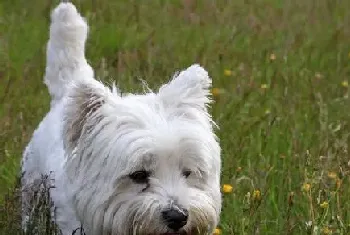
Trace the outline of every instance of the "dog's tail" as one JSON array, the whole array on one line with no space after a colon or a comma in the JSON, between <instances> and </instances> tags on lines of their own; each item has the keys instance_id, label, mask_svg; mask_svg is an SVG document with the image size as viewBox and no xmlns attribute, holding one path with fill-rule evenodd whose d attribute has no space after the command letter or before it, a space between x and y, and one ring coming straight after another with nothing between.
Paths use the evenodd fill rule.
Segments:
<instances>
[{"instance_id":1,"label":"dog's tail","mask_svg":"<svg viewBox=\"0 0 350 235\"><path fill-rule=\"evenodd\" d=\"M82 18L73 4L69 3L60 3L52 13L51 17L50 38L47 47L47 63L44 81L47 86L52 98L52 102L55 103L63 97L67 91L73 80L82 79L93 79L93 71L85 59L85 43L87 38L88 28L86 21Z\"/></svg>"}]
</instances>

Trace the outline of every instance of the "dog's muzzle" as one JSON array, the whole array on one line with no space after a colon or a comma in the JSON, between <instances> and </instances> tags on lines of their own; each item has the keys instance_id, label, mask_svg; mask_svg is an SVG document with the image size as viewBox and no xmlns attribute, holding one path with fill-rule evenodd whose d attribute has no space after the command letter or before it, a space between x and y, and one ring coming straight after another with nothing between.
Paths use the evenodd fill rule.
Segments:
<instances>
[{"instance_id":1,"label":"dog's muzzle","mask_svg":"<svg viewBox=\"0 0 350 235\"><path fill-rule=\"evenodd\" d=\"M168 227L169 228L176 232L178 231L187 224L188 216L188 211L185 209L171 208L162 212L162 215L163 219Z\"/></svg>"}]
</instances>

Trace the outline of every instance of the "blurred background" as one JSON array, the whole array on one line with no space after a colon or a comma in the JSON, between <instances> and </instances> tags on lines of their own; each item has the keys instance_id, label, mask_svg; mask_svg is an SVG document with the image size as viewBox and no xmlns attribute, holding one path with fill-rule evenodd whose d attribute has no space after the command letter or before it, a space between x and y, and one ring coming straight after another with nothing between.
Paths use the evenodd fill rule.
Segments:
<instances>
[{"instance_id":1,"label":"blurred background","mask_svg":"<svg viewBox=\"0 0 350 235\"><path fill-rule=\"evenodd\" d=\"M140 79L146 80L152 89L169 80L174 73L194 63L199 63L205 67L213 79L212 93L214 102L211 112L219 127L217 134L221 140L222 152L222 190L224 199L222 217L215 234L350 234L350 185L349 181L350 163L349 153L350 115L349 91L350 67L350 1L344 0L138 0L82 0L73 2L87 19L91 27L87 47L87 57L98 78L108 83L115 81L123 91L141 91L142 85ZM51 0L0 0L0 234L19 234L19 202L17 181L19 174L21 155L34 130L49 108L49 96L43 80L50 11L60 2Z\"/></svg>"}]
</instances>

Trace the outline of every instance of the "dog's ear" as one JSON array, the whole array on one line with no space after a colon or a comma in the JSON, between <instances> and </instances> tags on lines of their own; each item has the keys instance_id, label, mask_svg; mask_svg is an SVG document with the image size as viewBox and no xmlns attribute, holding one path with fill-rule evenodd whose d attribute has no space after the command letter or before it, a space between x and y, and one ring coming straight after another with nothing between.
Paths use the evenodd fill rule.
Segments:
<instances>
[{"instance_id":1,"label":"dog's ear","mask_svg":"<svg viewBox=\"0 0 350 235\"><path fill-rule=\"evenodd\" d=\"M169 83L162 86L159 90L158 94L164 103L166 107L179 108L186 108L186 107L198 109L207 112L207 106L211 101L209 97L210 93L209 90L211 86L211 80L209 76L207 71L200 66L196 64L191 66L185 70L174 76L173 80Z\"/></svg>"},{"instance_id":2,"label":"dog's ear","mask_svg":"<svg viewBox=\"0 0 350 235\"><path fill-rule=\"evenodd\" d=\"M63 136L64 140L64 145L67 151L72 151L77 145L79 140L84 134L89 132L93 126L97 125L101 120L101 112L98 112L105 103L107 99L111 94L110 89L106 87L101 83L95 80L91 80L89 81L77 82L73 84L70 90L68 95L67 102L64 108Z\"/></svg>"}]
</instances>

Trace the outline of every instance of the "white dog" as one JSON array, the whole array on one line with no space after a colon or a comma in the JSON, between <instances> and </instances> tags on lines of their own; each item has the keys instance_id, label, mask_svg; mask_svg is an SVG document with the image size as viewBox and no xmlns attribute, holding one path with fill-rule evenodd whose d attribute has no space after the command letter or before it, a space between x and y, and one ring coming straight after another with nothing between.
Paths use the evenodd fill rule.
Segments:
<instances>
[{"instance_id":1,"label":"white dog","mask_svg":"<svg viewBox=\"0 0 350 235\"><path fill-rule=\"evenodd\" d=\"M71 3L62 3L53 11L47 53L47 63L45 81L52 98L50 111L39 125L25 151L23 159L23 189L28 188L43 174L53 173L55 188L51 189L51 196L55 206L56 221L63 234L67 235L82 225L87 235L114 234L112 235L211 234L218 222L221 209L220 176L221 161L219 144L213 130L213 122L207 110L211 80L205 70L198 65L194 65L176 75L169 83L164 85L156 92L136 95L132 94L121 95L114 86L110 89L94 78L93 70L87 63L84 50L88 29L87 24ZM29 209L28 201L29 193L23 192L23 213L25 218Z\"/></svg>"}]
</instances>

